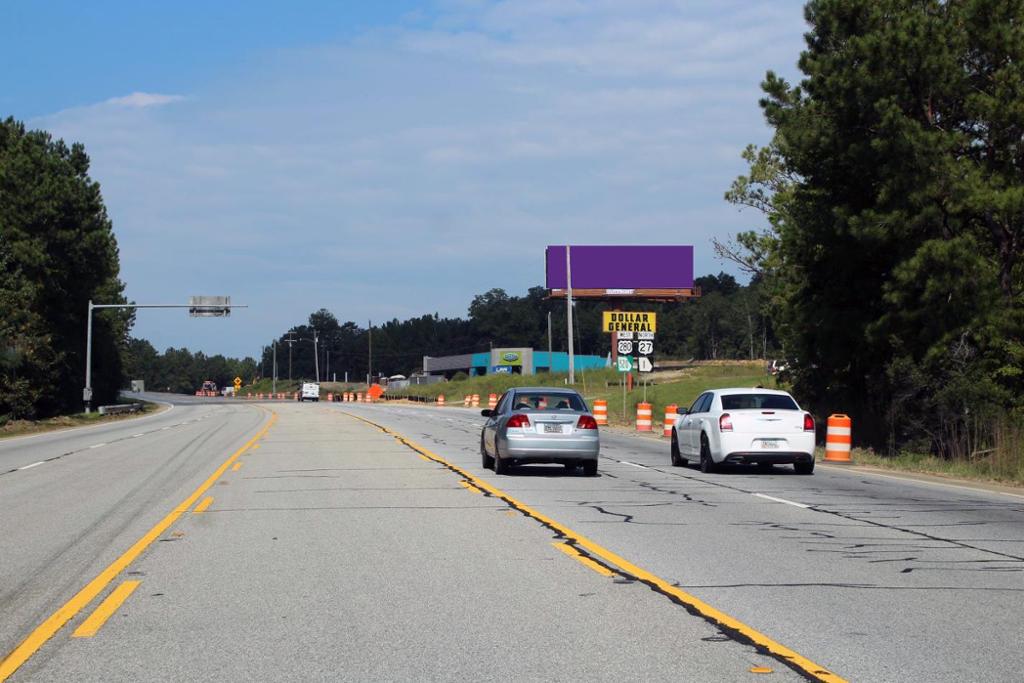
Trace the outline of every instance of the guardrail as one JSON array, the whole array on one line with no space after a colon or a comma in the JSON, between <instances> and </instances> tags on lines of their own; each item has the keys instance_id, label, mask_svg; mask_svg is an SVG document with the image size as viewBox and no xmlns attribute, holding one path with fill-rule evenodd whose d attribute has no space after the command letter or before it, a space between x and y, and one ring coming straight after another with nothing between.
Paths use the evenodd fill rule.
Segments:
<instances>
[{"instance_id":1,"label":"guardrail","mask_svg":"<svg viewBox=\"0 0 1024 683\"><path fill-rule=\"evenodd\" d=\"M114 414L123 414L140 412L144 405L140 403L132 403L130 404L121 404L105 406L100 406L98 409L99 414L103 415Z\"/></svg>"}]
</instances>

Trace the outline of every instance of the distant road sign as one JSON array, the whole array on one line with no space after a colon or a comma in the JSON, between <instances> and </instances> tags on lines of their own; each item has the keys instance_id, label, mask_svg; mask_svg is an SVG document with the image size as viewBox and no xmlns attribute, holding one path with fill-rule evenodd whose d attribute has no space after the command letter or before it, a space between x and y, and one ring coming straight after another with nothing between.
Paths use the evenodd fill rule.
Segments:
<instances>
[{"instance_id":1,"label":"distant road sign","mask_svg":"<svg viewBox=\"0 0 1024 683\"><path fill-rule=\"evenodd\" d=\"M633 369L632 358L625 356L619 356L617 359L617 370L620 372L629 372Z\"/></svg>"},{"instance_id":2,"label":"distant road sign","mask_svg":"<svg viewBox=\"0 0 1024 683\"><path fill-rule=\"evenodd\" d=\"M242 385L242 380L240 377L236 377L233 381L235 387L238 388Z\"/></svg>"},{"instance_id":3,"label":"distant road sign","mask_svg":"<svg viewBox=\"0 0 1024 683\"><path fill-rule=\"evenodd\" d=\"M605 333L624 332L638 333L643 332L653 333L657 331L657 314L652 312L610 311L603 311L602 316L602 328Z\"/></svg>"},{"instance_id":4,"label":"distant road sign","mask_svg":"<svg viewBox=\"0 0 1024 683\"><path fill-rule=\"evenodd\" d=\"M648 373L653 371L653 364L650 358L645 356L638 357L638 368L639 372L644 373Z\"/></svg>"},{"instance_id":5,"label":"distant road sign","mask_svg":"<svg viewBox=\"0 0 1024 683\"><path fill-rule=\"evenodd\" d=\"M634 342L628 339L619 339L617 342L617 354L625 356L629 356L633 354Z\"/></svg>"},{"instance_id":6,"label":"distant road sign","mask_svg":"<svg viewBox=\"0 0 1024 683\"><path fill-rule=\"evenodd\" d=\"M654 332L638 332L636 335L638 339L643 340L654 340L655 336Z\"/></svg>"},{"instance_id":7,"label":"distant road sign","mask_svg":"<svg viewBox=\"0 0 1024 683\"><path fill-rule=\"evenodd\" d=\"M654 351L654 342L651 340L642 340L638 342L638 353L643 356L650 356Z\"/></svg>"}]
</instances>

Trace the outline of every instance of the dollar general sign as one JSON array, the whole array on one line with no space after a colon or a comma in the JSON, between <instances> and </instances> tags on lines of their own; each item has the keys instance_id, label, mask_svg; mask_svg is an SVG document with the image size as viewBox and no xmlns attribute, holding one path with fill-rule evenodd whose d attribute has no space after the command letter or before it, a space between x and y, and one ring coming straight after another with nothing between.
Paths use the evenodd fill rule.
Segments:
<instances>
[{"instance_id":1,"label":"dollar general sign","mask_svg":"<svg viewBox=\"0 0 1024 683\"><path fill-rule=\"evenodd\" d=\"M603 316L602 327L604 332L610 333L619 332L648 332L652 333L656 332L656 313L649 312L604 311Z\"/></svg>"}]
</instances>

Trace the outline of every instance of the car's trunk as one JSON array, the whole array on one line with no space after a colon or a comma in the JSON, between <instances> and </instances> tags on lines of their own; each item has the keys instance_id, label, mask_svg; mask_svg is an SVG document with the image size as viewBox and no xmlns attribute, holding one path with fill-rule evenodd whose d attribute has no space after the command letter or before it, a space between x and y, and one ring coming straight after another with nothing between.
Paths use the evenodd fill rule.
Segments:
<instances>
[{"instance_id":1,"label":"car's trunk","mask_svg":"<svg viewBox=\"0 0 1024 683\"><path fill-rule=\"evenodd\" d=\"M756 435L767 435L780 434L790 435L803 430L803 412L796 410L775 410L742 409L727 411L732 423L734 433L742 433Z\"/></svg>"}]
</instances>

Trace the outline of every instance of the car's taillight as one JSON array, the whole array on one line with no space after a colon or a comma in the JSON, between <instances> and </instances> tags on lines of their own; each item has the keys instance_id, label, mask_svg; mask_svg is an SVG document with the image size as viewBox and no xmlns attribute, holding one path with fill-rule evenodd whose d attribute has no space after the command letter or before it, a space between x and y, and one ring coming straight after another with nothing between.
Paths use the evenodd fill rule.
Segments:
<instances>
[{"instance_id":1,"label":"car's taillight","mask_svg":"<svg viewBox=\"0 0 1024 683\"><path fill-rule=\"evenodd\" d=\"M720 431L732 431L733 427L729 413L723 413L719 419L719 423Z\"/></svg>"},{"instance_id":2,"label":"car's taillight","mask_svg":"<svg viewBox=\"0 0 1024 683\"><path fill-rule=\"evenodd\" d=\"M588 415L584 415L580 417L577 425L577 429L586 430L596 430L598 426L594 417Z\"/></svg>"},{"instance_id":3,"label":"car's taillight","mask_svg":"<svg viewBox=\"0 0 1024 683\"><path fill-rule=\"evenodd\" d=\"M514 414L509 419L507 425L508 428L529 428L531 425L528 416L524 414Z\"/></svg>"},{"instance_id":4,"label":"car's taillight","mask_svg":"<svg viewBox=\"0 0 1024 683\"><path fill-rule=\"evenodd\" d=\"M804 431L815 431L815 425L813 417L809 414L805 413L803 425Z\"/></svg>"}]
</instances>

